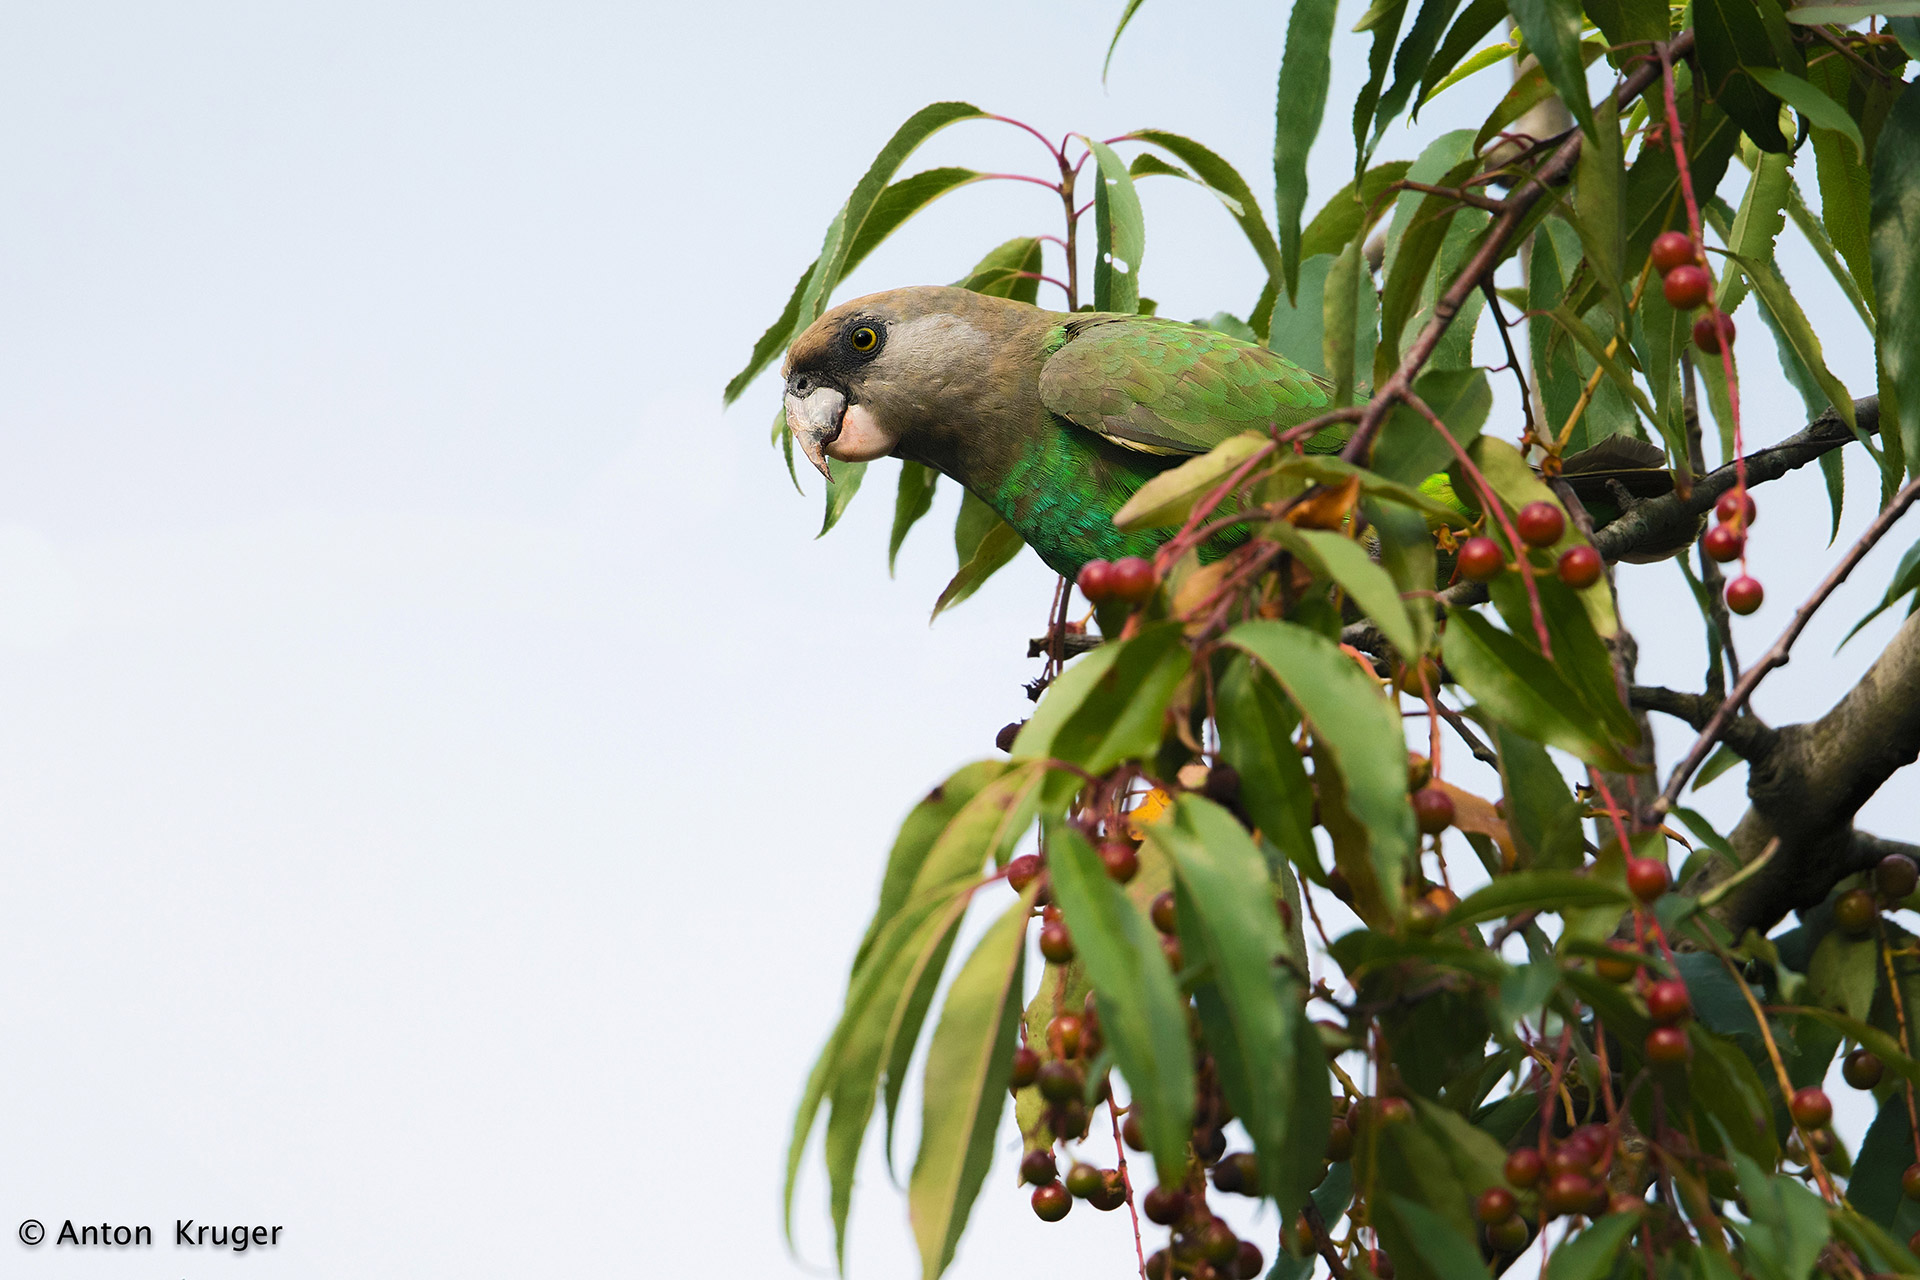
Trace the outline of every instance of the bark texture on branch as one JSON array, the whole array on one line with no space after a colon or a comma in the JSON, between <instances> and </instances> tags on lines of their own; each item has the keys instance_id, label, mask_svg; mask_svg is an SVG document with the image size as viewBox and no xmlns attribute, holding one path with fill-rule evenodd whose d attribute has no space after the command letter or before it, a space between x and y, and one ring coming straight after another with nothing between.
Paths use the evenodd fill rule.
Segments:
<instances>
[{"instance_id":1,"label":"bark texture on branch","mask_svg":"<svg viewBox=\"0 0 1920 1280\"><path fill-rule=\"evenodd\" d=\"M1789 912L1819 904L1841 879L1869 867L1888 852L1920 853L1920 849L1855 832L1852 823L1857 810L1897 771L1920 757L1920 614L1910 615L1864 676L1820 720L1775 728L1771 747L1750 757L1748 795L1751 806L1729 838L1743 864L1755 859L1776 836L1781 846L1767 866L1717 904L1713 911L1739 936L1748 926L1764 932ZM1728 876L1729 869L1716 864L1687 888L1692 893Z\"/></svg>"}]
</instances>

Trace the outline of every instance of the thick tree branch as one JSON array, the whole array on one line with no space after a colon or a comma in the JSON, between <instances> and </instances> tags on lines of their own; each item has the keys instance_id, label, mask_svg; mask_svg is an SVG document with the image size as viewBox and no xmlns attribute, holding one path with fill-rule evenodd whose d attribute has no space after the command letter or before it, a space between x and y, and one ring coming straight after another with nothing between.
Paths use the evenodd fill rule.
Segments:
<instances>
[{"instance_id":1,"label":"thick tree branch","mask_svg":"<svg viewBox=\"0 0 1920 1280\"><path fill-rule=\"evenodd\" d=\"M1730 463L1695 481L1690 493L1683 497L1678 491L1635 503L1621 516L1599 530L1593 541L1608 561L1626 560L1638 553L1684 545L1698 536L1700 521L1722 494L1735 488L1738 468ZM1756 451L1743 459L1749 488L1777 479L1856 438L1837 412L1830 409L1802 430L1776 444ZM1855 418L1862 433L1869 434L1879 431L1879 398L1868 397L1854 401Z\"/></svg>"},{"instance_id":2,"label":"thick tree branch","mask_svg":"<svg viewBox=\"0 0 1920 1280\"><path fill-rule=\"evenodd\" d=\"M1633 686L1629 703L1634 709L1658 712L1684 721L1697 731L1705 728L1724 699L1708 694L1690 694L1656 686ZM1739 756L1750 762L1763 758L1777 746L1777 733L1748 712L1730 720L1721 733L1721 740Z\"/></svg>"},{"instance_id":3,"label":"thick tree branch","mask_svg":"<svg viewBox=\"0 0 1920 1280\"><path fill-rule=\"evenodd\" d=\"M1845 877L1870 867L1888 852L1912 853L1920 861L1920 849L1853 831L1852 821L1859 808L1896 772L1920 756L1920 614L1911 615L1859 682L1817 721L1777 728L1775 748L1750 766L1748 790L1751 807L1729 838L1742 865L1752 861L1777 836L1781 846L1769 864L1713 908L1738 937L1749 927L1767 930L1788 912L1817 904ZM1729 868L1715 867L1688 889L1694 891L1727 876Z\"/></svg>"}]
</instances>

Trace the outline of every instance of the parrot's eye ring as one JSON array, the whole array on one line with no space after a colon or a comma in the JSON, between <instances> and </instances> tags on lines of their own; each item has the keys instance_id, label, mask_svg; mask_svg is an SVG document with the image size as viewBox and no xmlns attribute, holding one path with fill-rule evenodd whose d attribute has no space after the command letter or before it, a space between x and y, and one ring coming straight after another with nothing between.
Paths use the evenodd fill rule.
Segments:
<instances>
[{"instance_id":1,"label":"parrot's eye ring","mask_svg":"<svg viewBox=\"0 0 1920 1280\"><path fill-rule=\"evenodd\" d=\"M852 350L860 354L869 354L876 350L880 343L880 334L873 325L860 325L849 332L847 340Z\"/></svg>"}]
</instances>

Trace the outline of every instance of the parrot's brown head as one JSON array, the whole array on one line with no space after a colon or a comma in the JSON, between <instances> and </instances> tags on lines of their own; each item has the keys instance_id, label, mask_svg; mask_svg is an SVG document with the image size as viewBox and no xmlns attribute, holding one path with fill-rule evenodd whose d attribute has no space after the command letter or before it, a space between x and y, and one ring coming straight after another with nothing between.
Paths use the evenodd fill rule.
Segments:
<instances>
[{"instance_id":1,"label":"parrot's brown head","mask_svg":"<svg viewBox=\"0 0 1920 1280\"><path fill-rule=\"evenodd\" d=\"M956 429L963 421L1003 406L1007 341L1042 314L1033 306L950 287L917 286L856 298L825 313L791 344L784 366L787 420L802 451L823 475L829 475L827 458L850 462L866 462L927 441L921 438Z\"/></svg>"}]
</instances>

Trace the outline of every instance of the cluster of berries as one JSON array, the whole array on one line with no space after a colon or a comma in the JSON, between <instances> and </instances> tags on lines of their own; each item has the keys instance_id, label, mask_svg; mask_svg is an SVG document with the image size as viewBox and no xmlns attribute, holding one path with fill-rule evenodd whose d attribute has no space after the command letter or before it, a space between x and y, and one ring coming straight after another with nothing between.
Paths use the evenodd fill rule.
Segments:
<instances>
[{"instance_id":1,"label":"cluster of berries","mask_svg":"<svg viewBox=\"0 0 1920 1280\"><path fill-rule=\"evenodd\" d=\"M1663 296L1675 310L1690 311L1707 303L1712 291L1712 277L1703 265L1701 251L1689 235L1678 231L1667 231L1656 237L1651 247L1650 258L1663 277ZM1717 355L1734 343L1735 329L1732 319L1715 309L1693 322L1692 331L1693 341L1704 352Z\"/></svg>"},{"instance_id":2,"label":"cluster of berries","mask_svg":"<svg viewBox=\"0 0 1920 1280\"><path fill-rule=\"evenodd\" d=\"M1511 1189L1537 1192L1539 1205L1549 1217L1580 1215L1596 1217L1608 1212L1638 1212L1644 1203L1628 1194L1609 1195L1606 1176L1614 1155L1614 1142L1608 1126L1590 1123L1579 1128L1562 1141L1544 1148L1524 1147L1512 1152L1505 1161L1504 1176ZM1481 1193L1476 1204L1476 1213L1485 1228L1488 1241L1499 1253L1516 1254L1526 1247L1530 1235L1527 1220L1520 1214L1518 1199L1507 1187L1492 1187Z\"/></svg>"},{"instance_id":3,"label":"cluster of berries","mask_svg":"<svg viewBox=\"0 0 1920 1280\"><path fill-rule=\"evenodd\" d=\"M1086 599L1096 605L1110 601L1137 605L1150 597L1158 584L1151 562L1142 558L1130 556L1115 561L1093 560L1086 563L1077 574L1076 583Z\"/></svg>"},{"instance_id":4,"label":"cluster of berries","mask_svg":"<svg viewBox=\"0 0 1920 1280\"><path fill-rule=\"evenodd\" d=\"M1541 500L1523 506L1515 518L1515 530L1530 548L1549 548L1563 538L1566 526L1564 512L1556 503ZM1506 560L1497 542L1483 534L1466 539L1458 550L1458 567L1460 575L1476 582L1489 582L1506 569ZM1603 568L1602 557L1592 545L1582 542L1570 548L1558 558L1554 569L1558 578L1569 587L1583 589L1599 581Z\"/></svg>"},{"instance_id":5,"label":"cluster of berries","mask_svg":"<svg viewBox=\"0 0 1920 1280\"><path fill-rule=\"evenodd\" d=\"M1753 524L1757 511L1753 498L1743 487L1721 494L1714 507L1718 523L1703 536L1702 549L1706 555L1717 562L1729 562L1744 556L1747 532ZM1725 595L1729 609L1738 614L1747 615L1757 611L1764 599L1764 590L1759 581L1744 573L1728 582Z\"/></svg>"}]
</instances>

